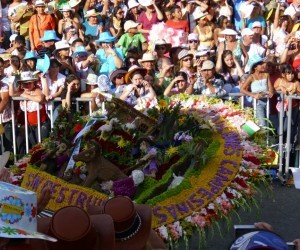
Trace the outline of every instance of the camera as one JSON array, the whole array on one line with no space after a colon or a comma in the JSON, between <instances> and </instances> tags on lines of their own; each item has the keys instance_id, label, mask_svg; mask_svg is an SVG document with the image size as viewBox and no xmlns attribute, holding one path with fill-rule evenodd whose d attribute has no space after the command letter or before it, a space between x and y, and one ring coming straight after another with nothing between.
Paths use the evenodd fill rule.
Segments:
<instances>
[{"instance_id":1,"label":"camera","mask_svg":"<svg viewBox=\"0 0 300 250\"><path fill-rule=\"evenodd\" d=\"M296 44L292 44L289 46L289 50L295 50L296 48Z\"/></svg>"},{"instance_id":2,"label":"camera","mask_svg":"<svg viewBox=\"0 0 300 250\"><path fill-rule=\"evenodd\" d=\"M137 88L142 88L143 87L143 83L142 85L141 83L137 85Z\"/></svg>"}]
</instances>

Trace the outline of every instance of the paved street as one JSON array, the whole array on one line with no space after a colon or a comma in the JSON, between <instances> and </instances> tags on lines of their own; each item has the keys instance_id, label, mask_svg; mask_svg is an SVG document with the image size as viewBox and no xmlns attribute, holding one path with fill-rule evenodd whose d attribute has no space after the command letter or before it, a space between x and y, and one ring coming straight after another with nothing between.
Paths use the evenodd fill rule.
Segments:
<instances>
[{"instance_id":1,"label":"paved street","mask_svg":"<svg viewBox=\"0 0 300 250\"><path fill-rule=\"evenodd\" d=\"M296 190L294 186L290 187L282 186L280 182L275 180L272 184L273 192L266 192L262 187L262 195L256 197L259 205L259 210L254 206L251 207L251 211L240 209L238 212L241 218L241 223L235 214L232 214L233 224L253 224L253 222L262 221L270 223L276 232L280 235L287 241L291 241L296 238L300 238L300 208L298 207L300 203L300 190ZM219 235L217 227L213 236L214 237L208 236L207 248L209 250L224 250L228 248L233 239L234 235L233 228L228 231L225 221L220 223L223 234L223 240ZM188 249L199 249L199 239L196 233L192 239L190 240ZM186 249L184 243L181 242L179 249Z\"/></svg>"}]
</instances>

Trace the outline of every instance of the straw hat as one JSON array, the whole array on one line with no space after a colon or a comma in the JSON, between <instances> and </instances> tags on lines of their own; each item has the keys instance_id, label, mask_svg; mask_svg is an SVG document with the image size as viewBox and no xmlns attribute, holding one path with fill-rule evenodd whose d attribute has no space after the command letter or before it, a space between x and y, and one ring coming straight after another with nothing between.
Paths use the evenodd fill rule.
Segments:
<instances>
[{"instance_id":1,"label":"straw hat","mask_svg":"<svg viewBox=\"0 0 300 250\"><path fill-rule=\"evenodd\" d=\"M121 69L117 69L113 71L109 74L109 78L112 83L113 81L116 77L116 76L120 74L124 74L125 77L125 74L128 72L126 71Z\"/></svg>"},{"instance_id":2,"label":"straw hat","mask_svg":"<svg viewBox=\"0 0 300 250\"><path fill-rule=\"evenodd\" d=\"M116 196L106 202L103 209L104 213L111 216L113 220L115 230L116 244L116 249L144 249L150 235L151 229L151 223L152 211L150 205L138 205L133 203L128 197L120 196Z\"/></svg>"},{"instance_id":3,"label":"straw hat","mask_svg":"<svg viewBox=\"0 0 300 250\"><path fill-rule=\"evenodd\" d=\"M82 209L74 206L67 206L56 211L52 218L40 218L38 222L38 230L41 232L46 232L50 235L54 236L59 240L54 244L43 243L45 246L38 248L42 250L65 250L69 249L76 250L88 249L111 250L115 249L115 244L114 227L112 219L110 216L103 214L98 214L90 215Z\"/></svg>"},{"instance_id":4,"label":"straw hat","mask_svg":"<svg viewBox=\"0 0 300 250\"><path fill-rule=\"evenodd\" d=\"M95 11L97 10L94 9L92 9L88 11L87 10L86 15L83 16L86 18L88 18L92 16L97 16L101 14Z\"/></svg>"},{"instance_id":5,"label":"straw hat","mask_svg":"<svg viewBox=\"0 0 300 250\"><path fill-rule=\"evenodd\" d=\"M21 72L20 79L16 81L21 84L21 83L34 81L38 81L38 79L34 76L33 72L29 71L23 71L25 72Z\"/></svg>"},{"instance_id":6,"label":"straw hat","mask_svg":"<svg viewBox=\"0 0 300 250\"><path fill-rule=\"evenodd\" d=\"M166 52L167 54L170 50L172 46L171 43L167 43L164 39L160 39L156 40L154 44L155 44L154 47L154 51L157 45L158 46L164 45L166 48Z\"/></svg>"},{"instance_id":7,"label":"straw hat","mask_svg":"<svg viewBox=\"0 0 300 250\"><path fill-rule=\"evenodd\" d=\"M197 19L201 19L207 16L209 14L206 12L204 13L200 11L196 11L193 13L193 17L196 22Z\"/></svg>"},{"instance_id":8,"label":"straw hat","mask_svg":"<svg viewBox=\"0 0 300 250\"><path fill-rule=\"evenodd\" d=\"M81 0L70 0L69 3L69 5L73 8L79 4L80 4Z\"/></svg>"},{"instance_id":9,"label":"straw hat","mask_svg":"<svg viewBox=\"0 0 300 250\"><path fill-rule=\"evenodd\" d=\"M149 53L144 53L141 60L140 58L138 61L139 65L140 64L144 62L155 61L156 61L156 59L154 55L153 54L148 52Z\"/></svg>"},{"instance_id":10,"label":"straw hat","mask_svg":"<svg viewBox=\"0 0 300 250\"><path fill-rule=\"evenodd\" d=\"M35 2L35 6L45 6L45 2L42 0L38 0Z\"/></svg>"},{"instance_id":11,"label":"straw hat","mask_svg":"<svg viewBox=\"0 0 300 250\"><path fill-rule=\"evenodd\" d=\"M73 12L74 14L75 10L73 9L72 8L69 4L65 4L62 8L62 9L59 10L62 12Z\"/></svg>"},{"instance_id":12,"label":"straw hat","mask_svg":"<svg viewBox=\"0 0 300 250\"><path fill-rule=\"evenodd\" d=\"M215 66L216 65L212 62L213 61L208 60L204 61L202 65L201 70L210 70L214 68Z\"/></svg>"},{"instance_id":13,"label":"straw hat","mask_svg":"<svg viewBox=\"0 0 300 250\"><path fill-rule=\"evenodd\" d=\"M14 185L4 182L0 182L0 238L30 238L41 239L55 242L58 241L54 238L46 235L37 231L37 197L36 193ZM22 77L26 77L24 73ZM30 77L28 74L28 78Z\"/></svg>"},{"instance_id":14,"label":"straw hat","mask_svg":"<svg viewBox=\"0 0 300 250\"><path fill-rule=\"evenodd\" d=\"M236 30L225 28L227 29L225 29L218 34L225 35L230 35L234 36L239 34L235 31Z\"/></svg>"},{"instance_id":15,"label":"straw hat","mask_svg":"<svg viewBox=\"0 0 300 250\"><path fill-rule=\"evenodd\" d=\"M54 49L53 53L55 56L59 50L65 49L69 49L70 47L70 46L66 40L62 40L55 43L55 51Z\"/></svg>"},{"instance_id":16,"label":"straw hat","mask_svg":"<svg viewBox=\"0 0 300 250\"><path fill-rule=\"evenodd\" d=\"M125 76L125 78L124 78L126 83L129 83L130 81L130 79L133 73L137 71L138 71L144 76L146 75L147 71L145 68L138 67L137 65L132 65L134 66L131 66Z\"/></svg>"}]
</instances>

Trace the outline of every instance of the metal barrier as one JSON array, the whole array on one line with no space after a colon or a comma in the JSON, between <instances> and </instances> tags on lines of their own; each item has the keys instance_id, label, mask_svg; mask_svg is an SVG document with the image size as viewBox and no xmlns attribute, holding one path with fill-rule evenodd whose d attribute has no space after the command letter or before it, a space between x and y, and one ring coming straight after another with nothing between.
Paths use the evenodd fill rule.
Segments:
<instances>
[{"instance_id":1,"label":"metal barrier","mask_svg":"<svg viewBox=\"0 0 300 250\"><path fill-rule=\"evenodd\" d=\"M25 149L26 153L28 153L30 148L29 147L29 136L28 125L27 108L27 104L28 100L26 98L20 97L12 97L11 100L11 110L12 120L11 119L12 126L12 135L13 145L14 161L16 161L18 152L17 151L17 134L16 136L17 123L15 113L15 103L13 102L20 101L24 101L24 109L25 107L24 115L24 119L25 141ZM89 112L90 116L92 114L91 103L93 100L93 98L72 98L72 101L76 101L76 110L79 111L79 102L89 102ZM39 106L38 106L37 111L37 117L38 125L37 123L38 135L38 142L41 142L42 138L41 137L41 132L40 111ZM53 127L53 109L54 105L53 104L50 110L50 116L51 130ZM3 135L1 135L1 146L3 152L5 149L3 141ZM61 98L55 98L52 102L52 103L57 102L61 102ZM40 104L38 103L35 104L38 105ZM1 119L0 123L2 123Z\"/></svg>"}]
</instances>

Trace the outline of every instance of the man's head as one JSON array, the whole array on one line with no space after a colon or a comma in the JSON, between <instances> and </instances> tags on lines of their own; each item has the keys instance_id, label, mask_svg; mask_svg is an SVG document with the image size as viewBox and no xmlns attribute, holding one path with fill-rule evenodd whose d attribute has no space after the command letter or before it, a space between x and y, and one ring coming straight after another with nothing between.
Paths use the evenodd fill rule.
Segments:
<instances>
[{"instance_id":1,"label":"man's head","mask_svg":"<svg viewBox=\"0 0 300 250\"><path fill-rule=\"evenodd\" d=\"M201 71L201 75L205 80L209 80L213 78L215 74L215 65L212 61L208 60L207 60L202 63Z\"/></svg>"},{"instance_id":2,"label":"man's head","mask_svg":"<svg viewBox=\"0 0 300 250\"><path fill-rule=\"evenodd\" d=\"M160 73L164 71L165 71L165 75L166 77L170 77L172 75L173 65L170 60L169 58L165 57L161 58L159 58L157 62L157 66Z\"/></svg>"},{"instance_id":3,"label":"man's head","mask_svg":"<svg viewBox=\"0 0 300 250\"><path fill-rule=\"evenodd\" d=\"M248 28L246 28L242 30L241 34L243 38L245 46L246 45L250 45L253 41L253 39L254 31Z\"/></svg>"}]
</instances>

